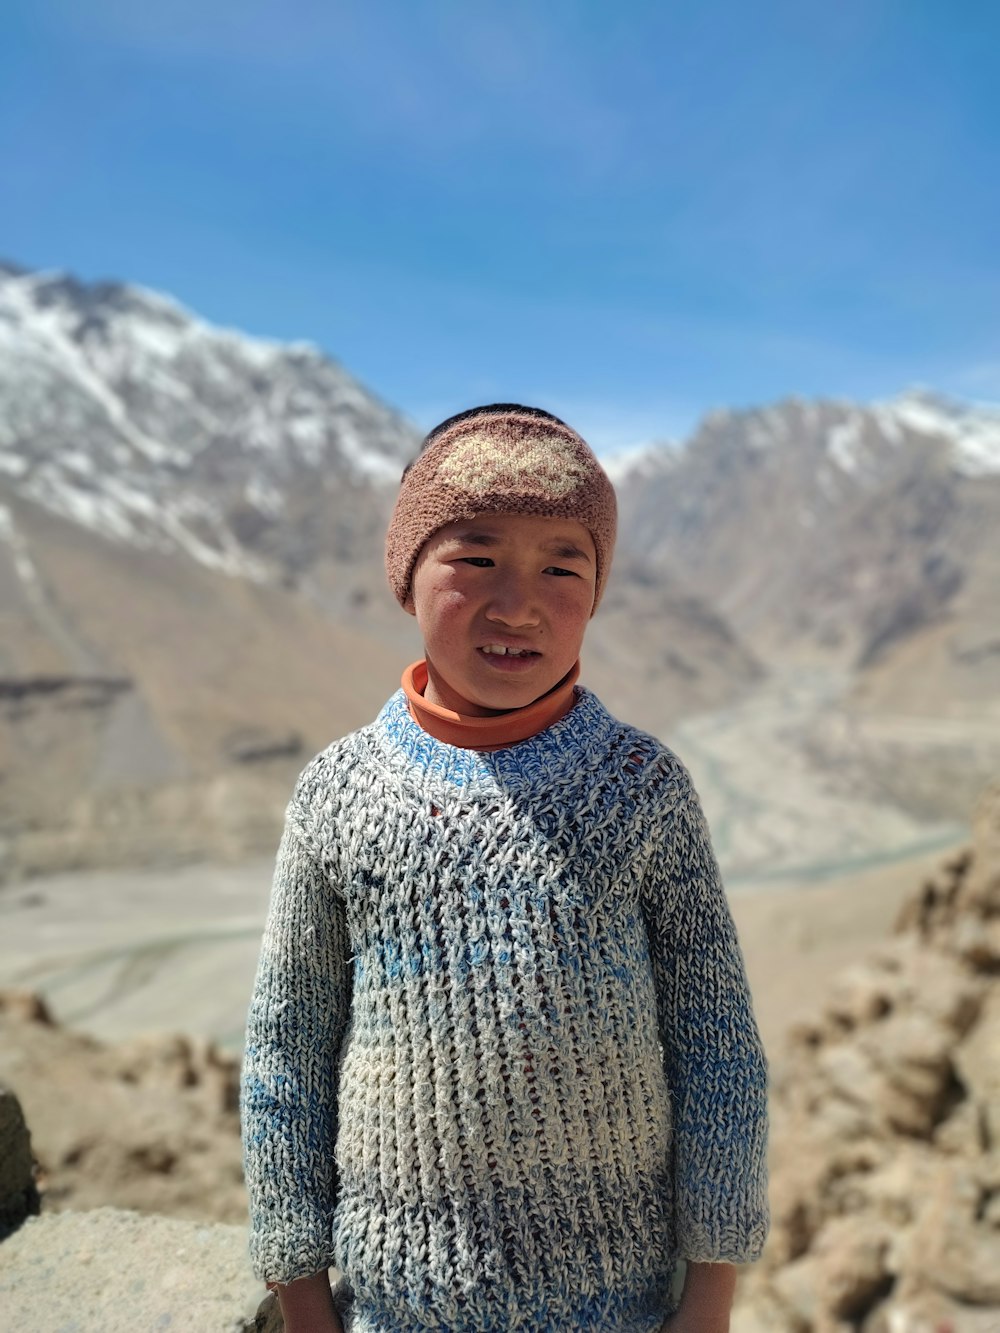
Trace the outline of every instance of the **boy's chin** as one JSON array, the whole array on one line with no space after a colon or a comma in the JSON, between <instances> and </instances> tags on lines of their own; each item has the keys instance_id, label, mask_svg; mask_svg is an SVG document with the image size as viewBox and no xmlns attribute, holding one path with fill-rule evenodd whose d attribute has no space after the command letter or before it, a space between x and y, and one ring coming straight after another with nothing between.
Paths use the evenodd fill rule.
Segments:
<instances>
[{"instance_id":1,"label":"boy's chin","mask_svg":"<svg viewBox=\"0 0 1000 1333\"><path fill-rule=\"evenodd\" d=\"M487 717L512 712L529 706L549 693L558 682L546 679L533 681L512 679L493 682L471 682L460 685L444 679L438 671L430 670L425 693L427 702L446 708L461 715Z\"/></svg>"},{"instance_id":2,"label":"boy's chin","mask_svg":"<svg viewBox=\"0 0 1000 1333\"><path fill-rule=\"evenodd\" d=\"M530 706L550 693L567 674L563 672L558 678L529 681L512 680L499 682L494 686L480 686L467 692L448 686L446 692L455 701L444 705L466 716L494 716L519 710Z\"/></svg>"},{"instance_id":3,"label":"boy's chin","mask_svg":"<svg viewBox=\"0 0 1000 1333\"><path fill-rule=\"evenodd\" d=\"M530 690L509 690L501 692L489 692L478 694L475 699L462 699L456 709L459 713L469 716L494 716L515 711L529 706L548 692L547 688L540 694Z\"/></svg>"}]
</instances>

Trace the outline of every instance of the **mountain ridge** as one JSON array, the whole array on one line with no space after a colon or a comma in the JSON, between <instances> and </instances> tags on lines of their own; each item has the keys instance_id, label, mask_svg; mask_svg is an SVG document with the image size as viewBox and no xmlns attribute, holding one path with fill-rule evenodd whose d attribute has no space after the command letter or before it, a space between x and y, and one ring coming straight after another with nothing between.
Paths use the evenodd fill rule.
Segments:
<instances>
[{"instance_id":1,"label":"mountain ridge","mask_svg":"<svg viewBox=\"0 0 1000 1333\"><path fill-rule=\"evenodd\" d=\"M843 653L861 668L881 657L885 645L945 612L974 617L984 609L963 605L961 593L977 583L976 561L983 557L992 570L999 548L992 530L992 517L1000 517L1000 411L968 408L937 395L911 393L868 407L832 400L785 399L768 407L709 413L684 447L649 451L623 473L620 485L625 550L643 549L654 569L682 569L694 592L706 598L763 655L806 645ZM971 587L982 604L987 589Z\"/></svg>"},{"instance_id":2,"label":"mountain ridge","mask_svg":"<svg viewBox=\"0 0 1000 1333\"><path fill-rule=\"evenodd\" d=\"M359 384L342 367L310 345L270 342L211 327L168 297L120 283L84 284L64 274L9 273L0 282L0 473L19 494L110 538L184 552L207 566L263 581L294 565L302 551L284 549L274 533L281 526L314 526L317 511L336 486L349 486L358 494L396 478L419 440L418 431Z\"/></svg>"}]
</instances>

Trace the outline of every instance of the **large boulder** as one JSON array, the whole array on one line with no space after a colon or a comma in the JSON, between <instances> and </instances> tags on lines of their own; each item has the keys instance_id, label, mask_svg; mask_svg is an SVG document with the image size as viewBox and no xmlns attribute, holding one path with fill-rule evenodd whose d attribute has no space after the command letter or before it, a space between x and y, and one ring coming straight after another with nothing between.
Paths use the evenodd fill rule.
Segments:
<instances>
[{"instance_id":1,"label":"large boulder","mask_svg":"<svg viewBox=\"0 0 1000 1333\"><path fill-rule=\"evenodd\" d=\"M279 1333L281 1319L248 1268L246 1229L237 1226L200 1223L101 1207L90 1212L46 1214L29 1220L0 1248L0 1303L4 1328L43 1333L135 1333L139 1330L174 1329L192 1333Z\"/></svg>"},{"instance_id":2,"label":"large boulder","mask_svg":"<svg viewBox=\"0 0 1000 1333\"><path fill-rule=\"evenodd\" d=\"M19 1101L9 1089L0 1086L0 1240L18 1228L26 1218L39 1211L39 1198L31 1149L30 1136Z\"/></svg>"},{"instance_id":3,"label":"large boulder","mask_svg":"<svg viewBox=\"0 0 1000 1333\"><path fill-rule=\"evenodd\" d=\"M105 1207L86 1212L39 1212L39 1195L29 1133L18 1099L7 1088L0 1089L0 1327L34 1333L129 1333L142 1329L181 1329L196 1333L280 1333L282 1325L277 1306L249 1270L246 1227L176 1219ZM152 1080L164 1092L177 1081L178 1051L155 1043L133 1050L124 1067L140 1082ZM23 997L7 1005L41 1032L53 1027L43 1007ZM121 1127L126 1145L137 1130L128 1122ZM144 1164L155 1173L165 1170L165 1160ZM115 1124L104 1126L108 1140L114 1140Z\"/></svg>"}]
</instances>

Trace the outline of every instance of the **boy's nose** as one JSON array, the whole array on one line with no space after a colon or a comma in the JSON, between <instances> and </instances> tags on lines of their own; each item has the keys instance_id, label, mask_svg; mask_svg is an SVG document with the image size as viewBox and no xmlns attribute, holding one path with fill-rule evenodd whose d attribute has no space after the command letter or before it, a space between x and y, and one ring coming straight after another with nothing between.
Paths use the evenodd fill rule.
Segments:
<instances>
[{"instance_id":1,"label":"boy's nose","mask_svg":"<svg viewBox=\"0 0 1000 1333\"><path fill-rule=\"evenodd\" d=\"M538 609L531 595L528 580L512 575L495 584L486 611L487 619L513 627L537 625L539 617Z\"/></svg>"}]
</instances>

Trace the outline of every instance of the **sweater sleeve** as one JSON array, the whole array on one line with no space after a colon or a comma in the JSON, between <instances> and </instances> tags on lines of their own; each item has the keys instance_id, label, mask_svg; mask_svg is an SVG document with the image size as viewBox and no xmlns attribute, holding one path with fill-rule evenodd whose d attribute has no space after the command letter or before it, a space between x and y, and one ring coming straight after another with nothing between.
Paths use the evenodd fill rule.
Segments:
<instances>
[{"instance_id":1,"label":"sweater sleeve","mask_svg":"<svg viewBox=\"0 0 1000 1333\"><path fill-rule=\"evenodd\" d=\"M767 1191L767 1074L765 1058L753 1012L743 960L700 803L685 775L681 796L664 831L665 843L653 857L646 883L646 910L661 1038L672 1106L676 1228L679 1255L691 1262L751 1262L760 1256L769 1226Z\"/></svg>"},{"instance_id":2,"label":"sweater sleeve","mask_svg":"<svg viewBox=\"0 0 1000 1333\"><path fill-rule=\"evenodd\" d=\"M244 1166L250 1204L250 1254L255 1273L264 1281L288 1282L329 1267L333 1264L332 1225L337 1189L335 1158L339 1053L350 1009L350 959L343 899L333 892L318 857L289 818L278 852L269 911L248 1019L241 1091Z\"/></svg>"}]
</instances>

